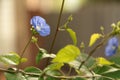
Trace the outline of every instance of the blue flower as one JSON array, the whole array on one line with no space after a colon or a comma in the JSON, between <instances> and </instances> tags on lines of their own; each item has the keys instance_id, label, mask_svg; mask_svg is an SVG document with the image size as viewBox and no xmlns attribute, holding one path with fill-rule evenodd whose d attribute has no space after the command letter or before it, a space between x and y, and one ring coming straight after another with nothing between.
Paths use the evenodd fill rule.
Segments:
<instances>
[{"instance_id":1,"label":"blue flower","mask_svg":"<svg viewBox=\"0 0 120 80\"><path fill-rule=\"evenodd\" d=\"M119 42L118 44L118 39L116 37L112 37L114 38L109 39L108 43L105 49L105 55L107 56L111 56L115 54L118 48Z\"/></svg>"},{"instance_id":2,"label":"blue flower","mask_svg":"<svg viewBox=\"0 0 120 80\"><path fill-rule=\"evenodd\" d=\"M45 19L39 16L35 16L31 19L30 23L35 30L42 36L48 36L50 33L50 26L47 24Z\"/></svg>"},{"instance_id":3,"label":"blue flower","mask_svg":"<svg viewBox=\"0 0 120 80\"><path fill-rule=\"evenodd\" d=\"M116 37L114 37L110 39L109 38L108 45L118 46L119 45L118 40Z\"/></svg>"}]
</instances>

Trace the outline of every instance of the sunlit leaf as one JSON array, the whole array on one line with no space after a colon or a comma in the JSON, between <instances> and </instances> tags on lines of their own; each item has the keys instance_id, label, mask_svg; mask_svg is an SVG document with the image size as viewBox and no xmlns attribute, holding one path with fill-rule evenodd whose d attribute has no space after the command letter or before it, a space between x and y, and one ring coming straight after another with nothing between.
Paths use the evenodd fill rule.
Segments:
<instances>
[{"instance_id":1,"label":"sunlit leaf","mask_svg":"<svg viewBox=\"0 0 120 80\"><path fill-rule=\"evenodd\" d=\"M98 57L100 58L96 58L97 64L100 65L111 65L115 63L109 61L106 59L102 57Z\"/></svg>"},{"instance_id":2,"label":"sunlit leaf","mask_svg":"<svg viewBox=\"0 0 120 80\"><path fill-rule=\"evenodd\" d=\"M79 48L73 45L68 45L66 46L59 51L58 52L56 56L52 61L52 62L65 63L72 61L77 58L80 53L80 52Z\"/></svg>"},{"instance_id":3,"label":"sunlit leaf","mask_svg":"<svg viewBox=\"0 0 120 80\"><path fill-rule=\"evenodd\" d=\"M98 33L95 33L91 35L90 39L89 46L92 46L102 35Z\"/></svg>"},{"instance_id":4,"label":"sunlit leaf","mask_svg":"<svg viewBox=\"0 0 120 80\"><path fill-rule=\"evenodd\" d=\"M68 28L67 29L67 30L70 36L71 37L74 44L75 46L77 43L77 39L76 34L72 29Z\"/></svg>"},{"instance_id":5,"label":"sunlit leaf","mask_svg":"<svg viewBox=\"0 0 120 80\"><path fill-rule=\"evenodd\" d=\"M0 55L0 62L2 62L7 65L18 65L19 63L20 57L17 53L13 52L8 53L3 55ZM21 61L22 62L26 62L28 60L26 58L22 58Z\"/></svg>"}]
</instances>

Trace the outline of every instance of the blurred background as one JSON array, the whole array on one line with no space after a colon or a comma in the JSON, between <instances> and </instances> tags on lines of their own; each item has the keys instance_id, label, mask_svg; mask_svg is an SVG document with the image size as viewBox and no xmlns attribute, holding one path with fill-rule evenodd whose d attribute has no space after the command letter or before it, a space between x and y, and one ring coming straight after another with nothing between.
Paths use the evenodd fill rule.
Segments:
<instances>
[{"instance_id":1,"label":"blurred background","mask_svg":"<svg viewBox=\"0 0 120 80\"><path fill-rule=\"evenodd\" d=\"M30 24L30 19L34 16L38 15L41 16L46 19L47 23L51 26L51 35L47 37L39 37L39 43L40 47L44 48L48 50L50 49L51 44L56 28L58 17L62 0L0 0L0 54L9 52L13 51L18 53L20 54L24 48L28 40L31 33L30 32L31 25ZM78 46L80 46L80 42L84 42L86 47L88 46L90 35L93 33L100 32L100 26L104 26L105 28L105 33L109 32L111 30L110 25L114 22L116 22L120 20L120 0L65 0L65 5L64 10L61 21L61 25L63 25L67 19L68 16L72 14L73 16L73 20L70 24L69 26L77 33L78 41ZM44 60L38 65L35 64L35 57L38 51L38 50L34 44L31 44L27 50L24 56L28 58L28 62L21 65L21 68L24 68L26 66L36 66L43 69L47 62ZM66 32L59 32L54 46L53 53L55 53L60 49L66 45L69 44L73 43L72 42L70 38ZM97 51L96 50L95 56L104 56L104 47ZM89 52L89 47L88 50Z\"/></svg>"}]
</instances>

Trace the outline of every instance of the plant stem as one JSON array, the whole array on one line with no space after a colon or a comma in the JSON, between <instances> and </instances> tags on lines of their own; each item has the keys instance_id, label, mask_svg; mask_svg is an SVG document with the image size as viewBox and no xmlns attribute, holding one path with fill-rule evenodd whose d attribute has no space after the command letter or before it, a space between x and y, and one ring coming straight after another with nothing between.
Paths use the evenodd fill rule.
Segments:
<instances>
[{"instance_id":1,"label":"plant stem","mask_svg":"<svg viewBox=\"0 0 120 80\"><path fill-rule=\"evenodd\" d=\"M72 71L72 68L71 65L67 74L69 76L70 75Z\"/></svg>"},{"instance_id":2,"label":"plant stem","mask_svg":"<svg viewBox=\"0 0 120 80\"><path fill-rule=\"evenodd\" d=\"M31 36L25 47L22 52L20 56L22 58L23 57L25 52L31 41L32 37L33 36Z\"/></svg>"},{"instance_id":3,"label":"plant stem","mask_svg":"<svg viewBox=\"0 0 120 80\"><path fill-rule=\"evenodd\" d=\"M54 78L61 79L69 79L82 78L89 78L102 77L112 80L116 80L110 77L99 75L88 75L78 76L80 75L72 76L55 76L47 74L44 75L50 76ZM45 73L40 73L42 74L38 73L26 72L23 70L19 69L19 71L18 72L24 75L34 76L38 76L38 77L44 74ZM11 73L16 73L16 71L9 70L1 68L0 67L0 71Z\"/></svg>"},{"instance_id":4,"label":"plant stem","mask_svg":"<svg viewBox=\"0 0 120 80\"><path fill-rule=\"evenodd\" d=\"M112 36L112 33L109 34L105 36L107 37L104 37L104 38L99 44L94 47L96 48L92 48L94 49L90 51L89 54L85 60L81 62L81 65L80 63L79 70L82 66L83 65L84 65L87 60L93 55L95 51L103 45L106 41L106 39L107 41L109 37Z\"/></svg>"},{"instance_id":5,"label":"plant stem","mask_svg":"<svg viewBox=\"0 0 120 80\"><path fill-rule=\"evenodd\" d=\"M40 48L37 42L35 44L38 49Z\"/></svg>"},{"instance_id":6,"label":"plant stem","mask_svg":"<svg viewBox=\"0 0 120 80\"><path fill-rule=\"evenodd\" d=\"M26 50L30 43L32 38L32 36L30 36L30 38L23 50L20 55L19 64L18 63L17 69L19 70L20 65L21 61L21 59L22 59L24 55Z\"/></svg>"},{"instance_id":7,"label":"plant stem","mask_svg":"<svg viewBox=\"0 0 120 80\"><path fill-rule=\"evenodd\" d=\"M65 0L63 0L62 3L61 9L60 12L58 19L56 31L51 45L49 53L50 52L51 53L54 45L55 43L56 38L58 33L58 31L60 24L63 11Z\"/></svg>"}]
</instances>

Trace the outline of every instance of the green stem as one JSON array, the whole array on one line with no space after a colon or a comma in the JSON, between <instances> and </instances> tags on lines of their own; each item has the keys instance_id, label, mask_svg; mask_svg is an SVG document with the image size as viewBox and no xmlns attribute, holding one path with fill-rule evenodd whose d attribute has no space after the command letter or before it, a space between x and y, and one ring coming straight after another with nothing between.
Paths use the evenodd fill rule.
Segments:
<instances>
[{"instance_id":1,"label":"green stem","mask_svg":"<svg viewBox=\"0 0 120 80\"><path fill-rule=\"evenodd\" d=\"M65 73L61 70L59 70L60 73L65 76Z\"/></svg>"},{"instance_id":2,"label":"green stem","mask_svg":"<svg viewBox=\"0 0 120 80\"><path fill-rule=\"evenodd\" d=\"M70 75L72 71L72 68L71 65L67 74L69 76Z\"/></svg>"},{"instance_id":3,"label":"green stem","mask_svg":"<svg viewBox=\"0 0 120 80\"><path fill-rule=\"evenodd\" d=\"M20 55L19 63L17 67L18 71L20 66L21 60L22 59L24 55L26 50L30 43L32 38L32 35L29 40L23 50Z\"/></svg>"},{"instance_id":4,"label":"green stem","mask_svg":"<svg viewBox=\"0 0 120 80\"><path fill-rule=\"evenodd\" d=\"M102 77L112 80L116 80L110 77L99 75L90 75L78 76L80 75L72 76L55 76L47 74L44 75L50 76L54 78L61 79L69 79L82 78L87 78L88 79L89 78ZM20 69L18 72L23 74L23 75L36 76L38 77L44 74L46 72L44 72L40 74L38 73L26 72ZM0 67L0 71L11 73L16 73L16 71L8 70L1 68Z\"/></svg>"},{"instance_id":5,"label":"green stem","mask_svg":"<svg viewBox=\"0 0 120 80\"><path fill-rule=\"evenodd\" d=\"M61 19L63 11L65 0L63 0L62 3L61 9L60 12L58 19L56 31L51 45L49 53L50 52L51 53L54 45L55 43L56 38L58 33L58 31L60 24Z\"/></svg>"},{"instance_id":6,"label":"green stem","mask_svg":"<svg viewBox=\"0 0 120 80\"><path fill-rule=\"evenodd\" d=\"M38 49L40 48L37 42L35 44Z\"/></svg>"},{"instance_id":7,"label":"green stem","mask_svg":"<svg viewBox=\"0 0 120 80\"><path fill-rule=\"evenodd\" d=\"M92 48L94 49L90 51L88 57L83 61L81 63L79 67L79 70L85 63L86 62L87 62L89 58L93 55L95 51L99 48L107 41L110 36L112 36L112 33L109 34L105 36L107 37L104 37L104 38L99 44L94 47L96 48Z\"/></svg>"},{"instance_id":8,"label":"green stem","mask_svg":"<svg viewBox=\"0 0 120 80\"><path fill-rule=\"evenodd\" d=\"M22 52L20 56L22 59L23 57L25 52L31 41L32 37L33 36L31 36L28 42Z\"/></svg>"}]
</instances>

